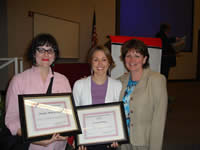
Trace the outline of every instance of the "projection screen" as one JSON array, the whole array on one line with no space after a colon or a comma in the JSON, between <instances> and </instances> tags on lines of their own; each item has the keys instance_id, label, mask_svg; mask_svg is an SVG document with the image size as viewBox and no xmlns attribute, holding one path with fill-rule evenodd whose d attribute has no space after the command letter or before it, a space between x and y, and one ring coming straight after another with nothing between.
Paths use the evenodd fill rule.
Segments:
<instances>
[{"instance_id":1,"label":"projection screen","mask_svg":"<svg viewBox=\"0 0 200 150\"><path fill-rule=\"evenodd\" d=\"M33 26L33 30L34 36L40 33L49 33L53 35L56 39L58 43L60 50L60 58L79 58L79 52L80 46L79 41L80 37L79 36L80 24L77 22L67 20L59 18L49 16L37 13L34 13Z\"/></svg>"}]
</instances>

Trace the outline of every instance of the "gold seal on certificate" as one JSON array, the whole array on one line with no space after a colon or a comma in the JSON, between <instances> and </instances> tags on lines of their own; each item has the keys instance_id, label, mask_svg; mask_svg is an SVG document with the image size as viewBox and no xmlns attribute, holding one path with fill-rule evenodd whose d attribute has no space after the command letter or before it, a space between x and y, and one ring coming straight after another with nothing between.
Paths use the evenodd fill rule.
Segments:
<instances>
[{"instance_id":1,"label":"gold seal on certificate","mask_svg":"<svg viewBox=\"0 0 200 150\"><path fill-rule=\"evenodd\" d=\"M60 133L60 134L65 136L70 135L81 133L81 130L79 121L75 105L73 99L72 94L70 93L62 93L60 94L53 94L49 95L43 94L34 94L20 95L18 96L19 100L20 121L21 123L22 134L24 142L31 142L46 139L51 137L53 133Z\"/></svg>"},{"instance_id":2,"label":"gold seal on certificate","mask_svg":"<svg viewBox=\"0 0 200 150\"><path fill-rule=\"evenodd\" d=\"M116 102L112 103L109 103L93 105L81 106L77 107L77 111L81 126L82 130L82 134L77 135L76 145L78 146L83 145L88 146L92 145L105 144L109 144L115 141L119 143L127 143L129 142L129 138L126 123L123 102Z\"/></svg>"}]
</instances>

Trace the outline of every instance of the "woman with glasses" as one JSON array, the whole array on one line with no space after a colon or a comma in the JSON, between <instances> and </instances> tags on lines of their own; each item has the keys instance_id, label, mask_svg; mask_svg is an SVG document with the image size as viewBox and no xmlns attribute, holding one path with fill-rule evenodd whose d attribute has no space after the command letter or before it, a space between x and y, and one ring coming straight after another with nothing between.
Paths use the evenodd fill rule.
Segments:
<instances>
[{"instance_id":1,"label":"woman with glasses","mask_svg":"<svg viewBox=\"0 0 200 150\"><path fill-rule=\"evenodd\" d=\"M41 94L62 93L71 92L71 88L68 79L63 75L53 71L51 68L59 54L59 50L58 45L55 39L52 35L48 34L40 34L35 37L29 47L28 56L29 60L32 61L32 67L19 74L14 76L10 83L7 91L6 100L6 110L5 123L13 135L21 136L21 130L19 113L18 102L18 95L23 94ZM66 137L61 136L58 134L54 134L50 139L31 143L28 150L64 150L66 145Z\"/></svg>"}]
</instances>

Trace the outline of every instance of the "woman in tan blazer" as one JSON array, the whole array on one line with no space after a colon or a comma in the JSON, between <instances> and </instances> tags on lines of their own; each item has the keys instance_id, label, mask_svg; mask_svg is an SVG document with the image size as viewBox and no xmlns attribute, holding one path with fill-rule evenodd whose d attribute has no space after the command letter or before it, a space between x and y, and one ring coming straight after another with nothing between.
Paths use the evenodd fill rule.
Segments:
<instances>
[{"instance_id":1,"label":"woman in tan blazer","mask_svg":"<svg viewBox=\"0 0 200 150\"><path fill-rule=\"evenodd\" d=\"M124 144L119 147L123 150L161 150L162 148L163 135L164 131L166 117L167 107L167 95L166 80L164 76L157 72L153 72L149 67L149 54L146 45L141 41L134 39L128 41L123 44L121 51L121 58L123 61L125 66L129 72L123 75L119 78L122 83L122 89L120 99L124 101L125 112L126 116L127 125L129 133L130 140L130 144Z\"/></svg>"}]
</instances>

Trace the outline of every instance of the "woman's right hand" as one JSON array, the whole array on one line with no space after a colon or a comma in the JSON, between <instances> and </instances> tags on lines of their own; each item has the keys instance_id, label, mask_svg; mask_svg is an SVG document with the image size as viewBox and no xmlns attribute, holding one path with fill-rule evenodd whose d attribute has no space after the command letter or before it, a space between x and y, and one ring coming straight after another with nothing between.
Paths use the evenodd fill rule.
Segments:
<instances>
[{"instance_id":1,"label":"woman's right hand","mask_svg":"<svg viewBox=\"0 0 200 150\"><path fill-rule=\"evenodd\" d=\"M67 140L65 139L68 137L63 137L56 133L54 133L51 138L51 139L39 141L32 143L34 144L42 146L46 146L45 147L54 142L55 141ZM22 136L21 128L20 127L17 131L17 135L20 136Z\"/></svg>"},{"instance_id":2,"label":"woman's right hand","mask_svg":"<svg viewBox=\"0 0 200 150\"><path fill-rule=\"evenodd\" d=\"M17 131L17 135L20 136L22 136L21 128L20 127Z\"/></svg>"},{"instance_id":3,"label":"woman's right hand","mask_svg":"<svg viewBox=\"0 0 200 150\"><path fill-rule=\"evenodd\" d=\"M79 146L78 150L86 150L88 149L84 146Z\"/></svg>"}]
</instances>

